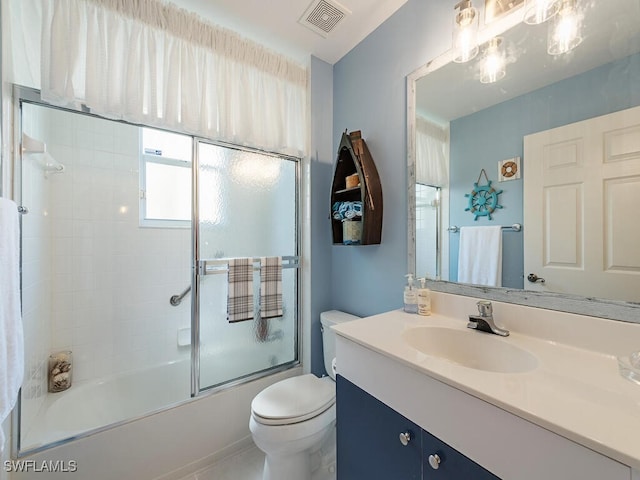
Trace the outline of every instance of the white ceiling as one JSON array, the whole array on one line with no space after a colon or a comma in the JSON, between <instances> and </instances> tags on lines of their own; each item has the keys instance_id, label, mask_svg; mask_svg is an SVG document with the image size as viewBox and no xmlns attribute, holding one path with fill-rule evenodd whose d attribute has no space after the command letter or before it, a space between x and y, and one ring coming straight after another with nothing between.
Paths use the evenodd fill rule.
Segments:
<instances>
[{"instance_id":1,"label":"white ceiling","mask_svg":"<svg viewBox=\"0 0 640 480\"><path fill-rule=\"evenodd\" d=\"M333 65L402 6L408 0L338 0L338 3L350 12L333 30L326 39L298 22L313 0L169 0L176 5L199 14L207 21L233 30L276 51L287 55L300 62L305 62L311 54Z\"/></svg>"}]
</instances>

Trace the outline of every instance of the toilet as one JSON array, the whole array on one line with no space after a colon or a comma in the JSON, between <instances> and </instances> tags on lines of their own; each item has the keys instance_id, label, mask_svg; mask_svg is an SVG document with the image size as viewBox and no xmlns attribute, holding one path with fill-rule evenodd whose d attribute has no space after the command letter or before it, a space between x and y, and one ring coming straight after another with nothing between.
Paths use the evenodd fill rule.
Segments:
<instances>
[{"instance_id":1,"label":"toilet","mask_svg":"<svg viewBox=\"0 0 640 480\"><path fill-rule=\"evenodd\" d=\"M333 310L321 313L324 365L329 376L319 378L312 374L307 374L286 379L267 387L254 398L251 405L251 415L249 425L254 442L265 454L263 480L311 480L313 470L318 469L318 451L335 449L335 421L336 417L335 394L335 373L332 367L332 363L335 356L335 335L330 326L360 318L343 312ZM326 468L336 468L333 464Z\"/></svg>"}]
</instances>

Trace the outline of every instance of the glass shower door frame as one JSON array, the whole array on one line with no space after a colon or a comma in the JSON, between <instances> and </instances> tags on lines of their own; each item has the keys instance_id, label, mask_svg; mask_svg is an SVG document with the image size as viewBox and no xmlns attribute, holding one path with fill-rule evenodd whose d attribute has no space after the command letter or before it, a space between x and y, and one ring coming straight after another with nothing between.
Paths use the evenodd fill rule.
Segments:
<instances>
[{"instance_id":1,"label":"glass shower door frame","mask_svg":"<svg viewBox=\"0 0 640 480\"><path fill-rule=\"evenodd\" d=\"M223 142L212 141L201 137L194 137L192 159L192 254L191 307L191 397L196 397L205 393L210 393L226 389L236 385L292 368L300 363L300 332L301 328L300 305L300 206L300 158L240 146ZM200 236L200 210L199 206L200 182L200 144L210 145L265 155L281 159L295 162L295 256L283 257L283 268L296 268L295 293L295 356L293 360L284 364L237 378L219 385L202 389L200 379L200 356L201 352L200 337L201 333L200 324L200 287L201 277L215 269L215 264L221 264L221 259L201 259ZM214 265L212 269L207 269L208 263Z\"/></svg>"},{"instance_id":2,"label":"glass shower door frame","mask_svg":"<svg viewBox=\"0 0 640 480\"><path fill-rule=\"evenodd\" d=\"M37 446L24 445L21 427L21 414L24 413L22 394L12 414L12 430L11 452L12 458L19 458L36 453L86 437L157 413L190 402L189 392L191 397L201 396L295 367L300 364L301 354L301 320L300 289L301 273L299 265L301 238L300 227L300 194L301 162L299 158L251 149L246 149L230 144L194 137L191 133L192 143L192 198L191 255L192 269L190 281L192 291L191 306L191 351L190 356L191 392L185 387L183 399L176 402L166 404L159 409L151 410L138 416L124 418L119 421L87 430ZM197 267L198 237L200 232L198 210L198 174L200 163L198 157L198 146L203 143L268 155L284 160L295 161L295 214L295 254L290 257L283 257L285 264L295 269L295 291L291 294L295 300L295 308L290 308L295 315L295 336L289 338L293 345L293 359L283 364L243 376L214 387L201 390L199 375L200 371L199 342L200 330L199 313L200 276ZM22 178L22 157L20 151L22 132L22 104L31 104L76 114L107 120L85 108L77 109L54 106L42 100L38 90L14 85L12 93L12 106L15 124L11 136L15 148L8 160L9 167L3 171L11 177L11 184L5 182L11 196L20 204L23 197ZM171 132L189 135L187 132ZM128 122L120 121L123 125Z\"/></svg>"}]
</instances>

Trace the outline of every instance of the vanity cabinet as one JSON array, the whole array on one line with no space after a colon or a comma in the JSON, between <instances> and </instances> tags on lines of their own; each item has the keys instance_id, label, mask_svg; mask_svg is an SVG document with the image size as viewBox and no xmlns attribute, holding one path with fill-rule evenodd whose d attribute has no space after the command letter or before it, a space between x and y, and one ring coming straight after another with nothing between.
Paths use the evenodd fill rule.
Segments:
<instances>
[{"instance_id":1,"label":"vanity cabinet","mask_svg":"<svg viewBox=\"0 0 640 480\"><path fill-rule=\"evenodd\" d=\"M365 479L369 480L408 479L460 480L464 479L483 480L490 480L498 478L397 412L338 374L337 379L337 480Z\"/></svg>"},{"instance_id":2,"label":"vanity cabinet","mask_svg":"<svg viewBox=\"0 0 640 480\"><path fill-rule=\"evenodd\" d=\"M426 431L422 430L423 474L424 480L495 480L499 478L448 445Z\"/></svg>"},{"instance_id":3,"label":"vanity cabinet","mask_svg":"<svg viewBox=\"0 0 640 480\"><path fill-rule=\"evenodd\" d=\"M435 378L412 366L411 360L398 361L405 349L399 347L393 354L386 350L387 345L400 345L394 332L400 332L414 316L395 311L336 326L336 356L338 368L337 399L338 472L342 461L359 464L381 461L382 455L392 455L370 446L365 453L354 450L358 440L345 437L345 431L358 431L365 422L376 426L377 418L362 419L352 411L361 409L375 398L390 410L399 412L424 430L421 434L420 457L424 479L453 478L463 480L472 480L497 477L506 480L640 480L636 473L632 474L630 464L578 443L551 430L556 424L544 419L547 425L542 426ZM501 383L525 402L532 393L525 381L519 381L517 375L500 375ZM612 412L596 419L603 436L622 428L612 418L621 418ZM553 405L570 400L581 410L588 407L592 400L566 395L554 397L555 391L548 390L545 395L554 399ZM429 456L439 449L443 452L439 469L434 472L429 465ZM394 432L389 432L389 444L397 441L404 424L399 424ZM338 477L342 480L358 480L369 477L352 474ZM348 395L353 386L367 393L363 396ZM457 468L472 468L474 473L459 473ZM429 444L432 439L425 434L436 435L439 443ZM401 476L374 477L369 478L401 479ZM355 341L343 336L344 331L360 341ZM455 450L445 450L445 446L455 446ZM373 427L373 435L380 434ZM630 444L633 452L636 444Z\"/></svg>"},{"instance_id":4,"label":"vanity cabinet","mask_svg":"<svg viewBox=\"0 0 640 480\"><path fill-rule=\"evenodd\" d=\"M421 480L421 428L344 378L338 375L336 379L337 409L337 480L346 480L365 479L369 480L386 479ZM407 435L407 446L402 445L399 437L401 433Z\"/></svg>"},{"instance_id":5,"label":"vanity cabinet","mask_svg":"<svg viewBox=\"0 0 640 480\"><path fill-rule=\"evenodd\" d=\"M355 245L362 245L381 244L383 210L382 187L376 167L370 152L359 130L348 134L344 132L339 146L331 191L331 210L332 238L334 244ZM335 212L336 205L354 203L358 203L361 214L345 221L342 215L336 218Z\"/></svg>"}]
</instances>

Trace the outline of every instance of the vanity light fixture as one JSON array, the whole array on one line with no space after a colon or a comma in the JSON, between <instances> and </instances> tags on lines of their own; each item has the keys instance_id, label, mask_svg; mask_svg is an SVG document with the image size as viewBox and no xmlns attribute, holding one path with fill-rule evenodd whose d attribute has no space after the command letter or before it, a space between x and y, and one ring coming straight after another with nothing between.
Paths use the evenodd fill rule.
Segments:
<instances>
[{"instance_id":1,"label":"vanity light fixture","mask_svg":"<svg viewBox=\"0 0 640 480\"><path fill-rule=\"evenodd\" d=\"M582 15L576 7L576 0L562 0L560 9L549 25L548 35L547 52L551 55L558 55L566 53L572 50L582 42L582 34L581 29Z\"/></svg>"},{"instance_id":2,"label":"vanity light fixture","mask_svg":"<svg viewBox=\"0 0 640 480\"><path fill-rule=\"evenodd\" d=\"M526 0L525 7L524 22L531 25L542 24L557 14L560 8L562 0Z\"/></svg>"},{"instance_id":3,"label":"vanity light fixture","mask_svg":"<svg viewBox=\"0 0 640 480\"><path fill-rule=\"evenodd\" d=\"M477 36L479 21L479 16L478 12L472 5L471 0L463 0L454 6L456 13L454 18L453 39L454 56L453 61L457 63L462 63L472 60L478 53L479 49L477 41Z\"/></svg>"},{"instance_id":4,"label":"vanity light fixture","mask_svg":"<svg viewBox=\"0 0 640 480\"><path fill-rule=\"evenodd\" d=\"M488 42L481 60L480 61L480 82L486 84L496 82L504 77L506 73L506 59L504 46L502 37L494 37Z\"/></svg>"}]
</instances>

